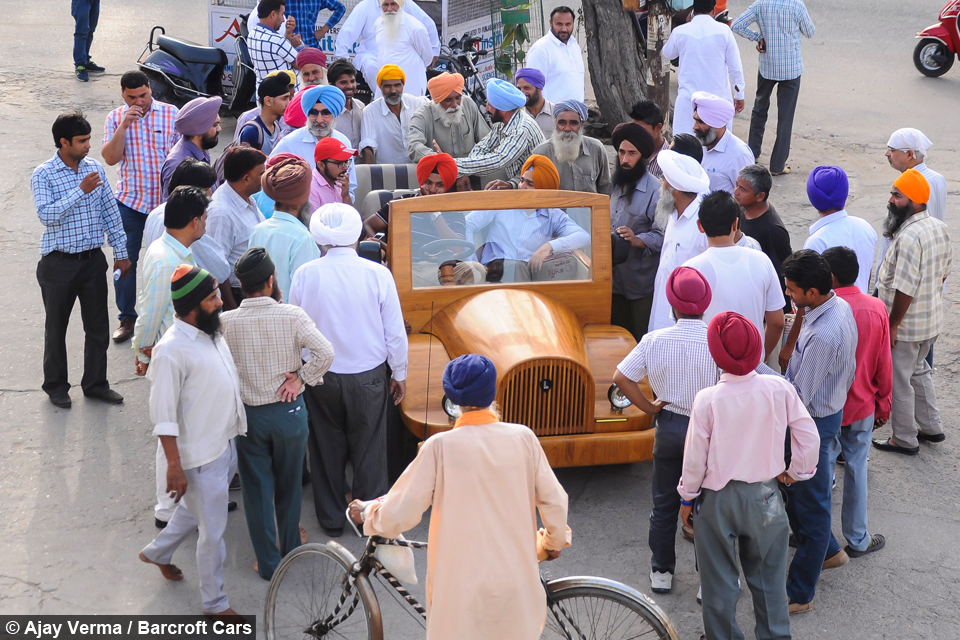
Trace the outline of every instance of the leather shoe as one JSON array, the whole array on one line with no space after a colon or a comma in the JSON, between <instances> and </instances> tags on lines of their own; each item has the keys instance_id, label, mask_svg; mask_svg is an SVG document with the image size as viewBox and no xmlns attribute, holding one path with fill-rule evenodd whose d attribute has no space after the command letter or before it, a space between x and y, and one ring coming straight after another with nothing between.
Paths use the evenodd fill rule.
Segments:
<instances>
[{"instance_id":1,"label":"leather shoe","mask_svg":"<svg viewBox=\"0 0 960 640\"><path fill-rule=\"evenodd\" d=\"M873 442L874 447L882 451L892 452L911 456L919 454L919 446L915 447L903 447L891 443L890 440L880 439L874 439Z\"/></svg>"},{"instance_id":2,"label":"leather shoe","mask_svg":"<svg viewBox=\"0 0 960 640\"><path fill-rule=\"evenodd\" d=\"M49 397L50 402L56 406L62 408L71 408L72 402L67 392L51 393Z\"/></svg>"},{"instance_id":3,"label":"leather shoe","mask_svg":"<svg viewBox=\"0 0 960 640\"><path fill-rule=\"evenodd\" d=\"M931 443L942 443L945 439L945 433L935 434L928 434L918 433L917 439L920 441Z\"/></svg>"},{"instance_id":4,"label":"leather shoe","mask_svg":"<svg viewBox=\"0 0 960 640\"><path fill-rule=\"evenodd\" d=\"M98 390L87 393L88 392L83 393L86 397L96 399L111 404L119 404L123 403L123 396L111 389L107 388L106 389Z\"/></svg>"},{"instance_id":5,"label":"leather shoe","mask_svg":"<svg viewBox=\"0 0 960 640\"><path fill-rule=\"evenodd\" d=\"M126 318L121 319L118 327L112 335L113 342L122 343L130 339L133 335L135 323L135 319Z\"/></svg>"},{"instance_id":6,"label":"leather shoe","mask_svg":"<svg viewBox=\"0 0 960 640\"><path fill-rule=\"evenodd\" d=\"M812 602L802 604L798 603L789 602L788 607L788 611L789 615L807 612L812 610L813 606Z\"/></svg>"},{"instance_id":7,"label":"leather shoe","mask_svg":"<svg viewBox=\"0 0 960 640\"><path fill-rule=\"evenodd\" d=\"M239 474L237 472L231 480L228 488L230 491L241 490L241 482Z\"/></svg>"},{"instance_id":8,"label":"leather shoe","mask_svg":"<svg viewBox=\"0 0 960 640\"><path fill-rule=\"evenodd\" d=\"M335 528L331 528L325 527L321 525L321 528L324 534L331 538L337 538L343 535L343 527Z\"/></svg>"},{"instance_id":9,"label":"leather shoe","mask_svg":"<svg viewBox=\"0 0 960 640\"><path fill-rule=\"evenodd\" d=\"M842 549L833 556L825 560L822 566L822 570L837 568L846 564L849 562L849 555Z\"/></svg>"},{"instance_id":10,"label":"leather shoe","mask_svg":"<svg viewBox=\"0 0 960 640\"><path fill-rule=\"evenodd\" d=\"M230 500L232 501L228 501L228 513L237 510L238 506L238 502Z\"/></svg>"}]
</instances>

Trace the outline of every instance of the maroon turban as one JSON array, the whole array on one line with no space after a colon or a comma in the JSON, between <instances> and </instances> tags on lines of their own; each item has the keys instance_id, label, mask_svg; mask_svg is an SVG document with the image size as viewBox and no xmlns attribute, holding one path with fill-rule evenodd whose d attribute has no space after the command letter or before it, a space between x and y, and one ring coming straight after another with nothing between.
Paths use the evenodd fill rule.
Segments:
<instances>
[{"instance_id":1,"label":"maroon turban","mask_svg":"<svg viewBox=\"0 0 960 640\"><path fill-rule=\"evenodd\" d=\"M418 184L423 185L429 175L433 173L437 173L441 176L445 188L448 192L455 185L458 175L458 169L455 161L449 154L443 153L426 155L418 162L416 171Z\"/></svg>"},{"instance_id":2,"label":"maroon turban","mask_svg":"<svg viewBox=\"0 0 960 640\"><path fill-rule=\"evenodd\" d=\"M710 352L718 366L725 372L736 375L744 375L756 369L760 362L764 351L760 332L752 322L738 313L729 311L717 314L708 324L708 345Z\"/></svg>"},{"instance_id":3,"label":"maroon turban","mask_svg":"<svg viewBox=\"0 0 960 640\"><path fill-rule=\"evenodd\" d=\"M314 64L325 68L327 65L327 57L324 52L316 48L310 47L306 47L297 54L295 62L297 69L301 69L305 64Z\"/></svg>"},{"instance_id":4,"label":"maroon turban","mask_svg":"<svg viewBox=\"0 0 960 640\"><path fill-rule=\"evenodd\" d=\"M666 285L666 297L672 308L678 313L696 316L702 315L709 305L712 299L712 293L709 283L701 273L694 268L683 266L675 268L668 278Z\"/></svg>"},{"instance_id":5,"label":"maroon turban","mask_svg":"<svg viewBox=\"0 0 960 640\"><path fill-rule=\"evenodd\" d=\"M307 202L309 198L312 178L311 168L309 164L299 157L292 154L281 153L269 159L266 165L266 169L262 177L262 187L265 194L277 203L289 204L301 204Z\"/></svg>"}]
</instances>

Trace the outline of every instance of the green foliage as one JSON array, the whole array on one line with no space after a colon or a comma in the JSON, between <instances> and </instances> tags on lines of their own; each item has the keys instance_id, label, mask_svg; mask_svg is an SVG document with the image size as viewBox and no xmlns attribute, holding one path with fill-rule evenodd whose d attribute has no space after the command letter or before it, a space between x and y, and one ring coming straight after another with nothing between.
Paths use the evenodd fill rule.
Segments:
<instances>
[{"instance_id":1,"label":"green foliage","mask_svg":"<svg viewBox=\"0 0 960 640\"><path fill-rule=\"evenodd\" d=\"M516 0L500 0L501 9L500 16L503 36L495 56L495 68L498 75L504 76L512 80L515 69L523 65L526 56L525 49L530 42L529 30L527 25L530 21L529 11L534 3L528 2L517 4Z\"/></svg>"}]
</instances>

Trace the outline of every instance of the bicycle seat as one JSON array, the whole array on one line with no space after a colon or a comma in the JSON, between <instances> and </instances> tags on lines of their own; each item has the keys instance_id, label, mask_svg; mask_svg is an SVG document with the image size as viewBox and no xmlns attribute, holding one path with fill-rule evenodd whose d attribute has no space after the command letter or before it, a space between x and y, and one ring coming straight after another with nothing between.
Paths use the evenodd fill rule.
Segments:
<instances>
[{"instance_id":1,"label":"bicycle seat","mask_svg":"<svg viewBox=\"0 0 960 640\"><path fill-rule=\"evenodd\" d=\"M159 35L157 39L157 45L160 49L165 51L185 62L190 62L202 64L227 64L226 53L220 49L200 45L192 42L163 35Z\"/></svg>"}]
</instances>

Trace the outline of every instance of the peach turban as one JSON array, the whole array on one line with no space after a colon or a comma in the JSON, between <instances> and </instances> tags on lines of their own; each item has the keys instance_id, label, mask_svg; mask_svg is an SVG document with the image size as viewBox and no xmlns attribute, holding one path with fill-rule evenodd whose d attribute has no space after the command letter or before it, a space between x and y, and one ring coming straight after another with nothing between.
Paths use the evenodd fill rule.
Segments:
<instances>
[{"instance_id":1,"label":"peach turban","mask_svg":"<svg viewBox=\"0 0 960 640\"><path fill-rule=\"evenodd\" d=\"M377 74L376 81L377 86L381 86L384 81L395 80L400 80L405 83L406 78L403 70L399 66L392 64L388 64L383 66Z\"/></svg>"},{"instance_id":2,"label":"peach turban","mask_svg":"<svg viewBox=\"0 0 960 640\"><path fill-rule=\"evenodd\" d=\"M458 73L452 74L448 72L444 72L427 81L427 88L433 101L439 104L448 97L451 93L456 92L462 94L464 86L464 79L462 75Z\"/></svg>"},{"instance_id":3,"label":"peach turban","mask_svg":"<svg viewBox=\"0 0 960 640\"><path fill-rule=\"evenodd\" d=\"M281 153L271 158L261 179L262 187L265 194L276 202L287 204L302 204L309 198L312 176L310 165L301 158L292 154Z\"/></svg>"},{"instance_id":4,"label":"peach turban","mask_svg":"<svg viewBox=\"0 0 960 640\"><path fill-rule=\"evenodd\" d=\"M533 172L533 181L536 189L553 189L555 190L560 188L560 179L558 171L556 167L550 159L542 155L534 154L527 159L522 168L521 174L525 173L532 168Z\"/></svg>"},{"instance_id":5,"label":"peach turban","mask_svg":"<svg viewBox=\"0 0 960 640\"><path fill-rule=\"evenodd\" d=\"M418 162L416 171L418 184L422 185L426 181L427 177L433 173L438 173L442 178L446 191L452 189L457 180L458 172L458 168L455 161L449 154L443 153L426 155Z\"/></svg>"},{"instance_id":6,"label":"peach turban","mask_svg":"<svg viewBox=\"0 0 960 640\"><path fill-rule=\"evenodd\" d=\"M900 192L912 201L919 204L925 204L929 201L930 191L929 184L922 174L915 169L910 168L901 174L901 175L893 184Z\"/></svg>"}]
</instances>

